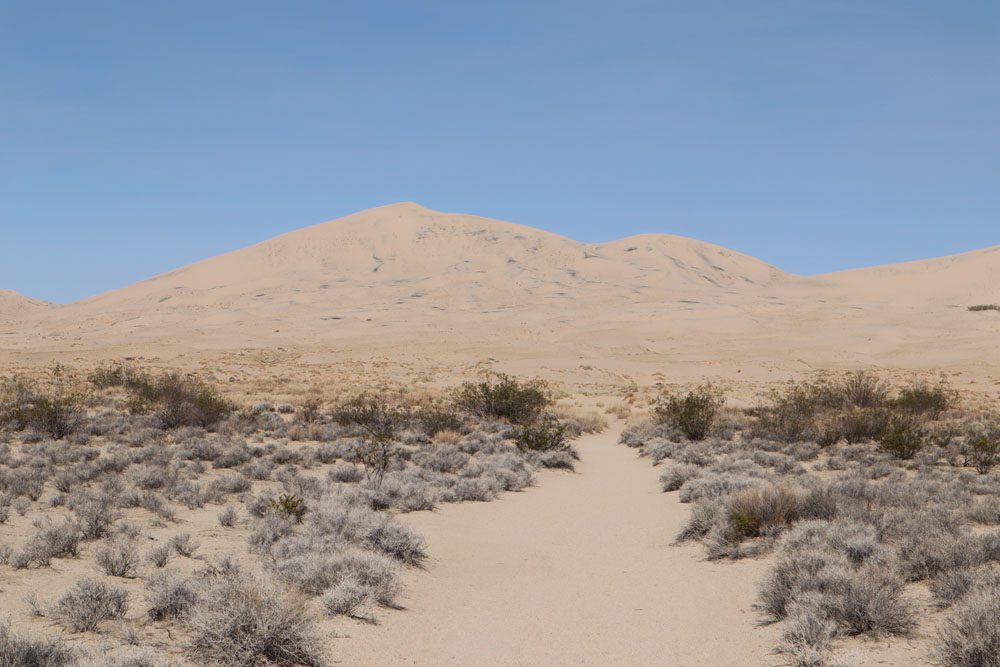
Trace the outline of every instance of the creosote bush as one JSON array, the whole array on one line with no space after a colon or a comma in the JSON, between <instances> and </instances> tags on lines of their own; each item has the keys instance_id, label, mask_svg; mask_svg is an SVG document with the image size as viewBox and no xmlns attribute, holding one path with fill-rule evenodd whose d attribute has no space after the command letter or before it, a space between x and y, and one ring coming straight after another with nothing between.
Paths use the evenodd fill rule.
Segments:
<instances>
[{"instance_id":1,"label":"creosote bush","mask_svg":"<svg viewBox=\"0 0 1000 667\"><path fill-rule=\"evenodd\" d=\"M129 409L134 414L155 413L162 429L170 429L188 426L209 428L226 418L235 410L235 406L212 387L199 379L174 372L166 372L157 376L126 366L121 365L97 369L89 378L98 388L121 387L127 392Z\"/></svg>"},{"instance_id":2,"label":"creosote bush","mask_svg":"<svg viewBox=\"0 0 1000 667\"><path fill-rule=\"evenodd\" d=\"M456 405L472 414L485 418L504 419L515 424L525 424L533 422L540 417L545 408L551 403L551 396L547 385L539 380L522 381L515 377L503 374L494 374L478 382L467 382L463 384L456 398Z\"/></svg>"},{"instance_id":3,"label":"creosote bush","mask_svg":"<svg viewBox=\"0 0 1000 667\"><path fill-rule=\"evenodd\" d=\"M661 397L653 411L655 422L672 426L678 429L690 440L704 440L710 432L717 415L724 403L724 397L709 384L704 384L682 395L671 394Z\"/></svg>"},{"instance_id":4,"label":"creosote bush","mask_svg":"<svg viewBox=\"0 0 1000 667\"><path fill-rule=\"evenodd\" d=\"M516 426L514 432L514 440L517 447L523 451L545 452L562 451L569 451L570 447L566 433L567 427L554 418L546 417L535 422Z\"/></svg>"}]
</instances>

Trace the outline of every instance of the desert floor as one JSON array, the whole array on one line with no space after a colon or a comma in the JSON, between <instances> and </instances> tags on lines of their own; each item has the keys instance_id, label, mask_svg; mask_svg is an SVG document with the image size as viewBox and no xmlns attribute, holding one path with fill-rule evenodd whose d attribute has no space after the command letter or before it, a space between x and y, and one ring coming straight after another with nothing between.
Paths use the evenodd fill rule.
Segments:
<instances>
[{"instance_id":1,"label":"desert floor","mask_svg":"<svg viewBox=\"0 0 1000 667\"><path fill-rule=\"evenodd\" d=\"M717 665L781 665L784 660L772 651L779 639L776 626L762 626L753 605L758 583L769 563L769 558L709 562L698 544L672 545L673 537L690 514L690 506L679 503L676 494L661 494L657 482L659 471L618 443L622 422L603 432L584 436L575 443L581 456L575 473L541 472L537 486L522 492L505 494L493 502L456 504L405 516L428 541L430 560L422 571L410 571L404 611L382 613L378 625L355 621L338 629L342 637L334 642L334 653L342 664L401 665L668 665L675 667ZM925 645L919 634L911 641L857 641L841 650L857 664L905 666L925 663Z\"/></svg>"}]
</instances>

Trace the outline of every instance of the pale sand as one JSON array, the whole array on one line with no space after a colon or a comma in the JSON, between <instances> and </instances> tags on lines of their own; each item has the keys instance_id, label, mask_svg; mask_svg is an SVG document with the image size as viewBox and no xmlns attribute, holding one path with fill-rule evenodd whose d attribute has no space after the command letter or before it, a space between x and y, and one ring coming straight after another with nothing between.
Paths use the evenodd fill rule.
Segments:
<instances>
[{"instance_id":1,"label":"pale sand","mask_svg":"<svg viewBox=\"0 0 1000 667\"><path fill-rule=\"evenodd\" d=\"M427 538L430 557L425 569L409 572L403 610L379 612L377 625L356 621L337 621L333 658L347 665L496 666L529 665L719 667L739 665L765 666L787 664L774 650L780 640L780 626L760 624L764 617L753 608L759 584L773 560L768 558L713 562L705 560L701 544L674 545L673 539L690 514L690 506L659 490L657 469L618 442L622 427L621 421L604 433L584 436L575 443L582 456L575 473L545 471L539 474L537 486L521 493L509 493L492 502L445 505L431 513L421 512L404 516ZM927 664L928 638L934 627L926 622L910 640L841 640L838 651L859 663L900 667Z\"/></svg>"},{"instance_id":2,"label":"pale sand","mask_svg":"<svg viewBox=\"0 0 1000 667\"><path fill-rule=\"evenodd\" d=\"M700 545L671 546L674 535L689 514L688 508L657 489L657 470L616 441L621 427L577 441L581 457L576 473L547 472L540 474L537 488L506 494L494 502L444 506L433 512L405 516L428 540L430 559L425 570L410 573L404 611L379 613L379 625L340 624L337 631L349 637L335 641L332 653L346 665L662 665L683 666L772 664L777 628L756 628L758 616L751 606L766 561L748 560L730 563L705 563Z\"/></svg>"}]
</instances>

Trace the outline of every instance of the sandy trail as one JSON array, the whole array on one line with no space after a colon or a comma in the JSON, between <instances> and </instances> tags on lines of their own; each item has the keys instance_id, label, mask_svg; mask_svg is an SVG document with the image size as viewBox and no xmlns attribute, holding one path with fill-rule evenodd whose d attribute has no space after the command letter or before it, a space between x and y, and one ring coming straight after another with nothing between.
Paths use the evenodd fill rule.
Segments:
<instances>
[{"instance_id":1,"label":"sandy trail","mask_svg":"<svg viewBox=\"0 0 1000 667\"><path fill-rule=\"evenodd\" d=\"M575 473L545 472L539 475L538 486L522 493L510 493L493 502L447 505L432 513L418 513L408 517L429 543L430 558L425 570L407 573L408 593L404 611L380 613L380 626L351 622L337 626L343 637L335 642L334 657L347 665L670 665L674 667L716 665L769 665L781 662L772 652L777 629L756 627L758 616L751 607L765 563L751 560L721 563L704 562L700 546L671 546L672 539L690 511L671 494L660 494L656 480L659 471L617 442L621 426L576 441L582 457Z\"/></svg>"}]
</instances>

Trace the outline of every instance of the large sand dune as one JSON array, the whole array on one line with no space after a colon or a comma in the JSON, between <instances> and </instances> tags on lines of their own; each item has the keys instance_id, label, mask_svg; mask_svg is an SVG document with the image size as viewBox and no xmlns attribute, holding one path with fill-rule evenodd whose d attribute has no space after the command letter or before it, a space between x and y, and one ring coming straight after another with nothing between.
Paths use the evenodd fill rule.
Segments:
<instances>
[{"instance_id":1,"label":"large sand dune","mask_svg":"<svg viewBox=\"0 0 1000 667\"><path fill-rule=\"evenodd\" d=\"M670 235L641 235L601 244L585 244L537 229L474 216L439 213L408 203L373 209L288 234L72 304L49 308L11 296L0 297L0 350L5 362L27 362L70 351L75 358L155 355L161 358L202 359L234 350L279 348L308 363L347 358L432 358L449 364L495 359L515 368L570 371L586 365L614 375L645 376L669 366L675 377L747 373L747 377L828 367L867 365L900 368L946 368L990 376L1000 360L994 351L998 314L967 312L967 305L1000 301L1000 246L945 258L810 277L793 276L751 257L713 245Z\"/></svg>"}]
</instances>

